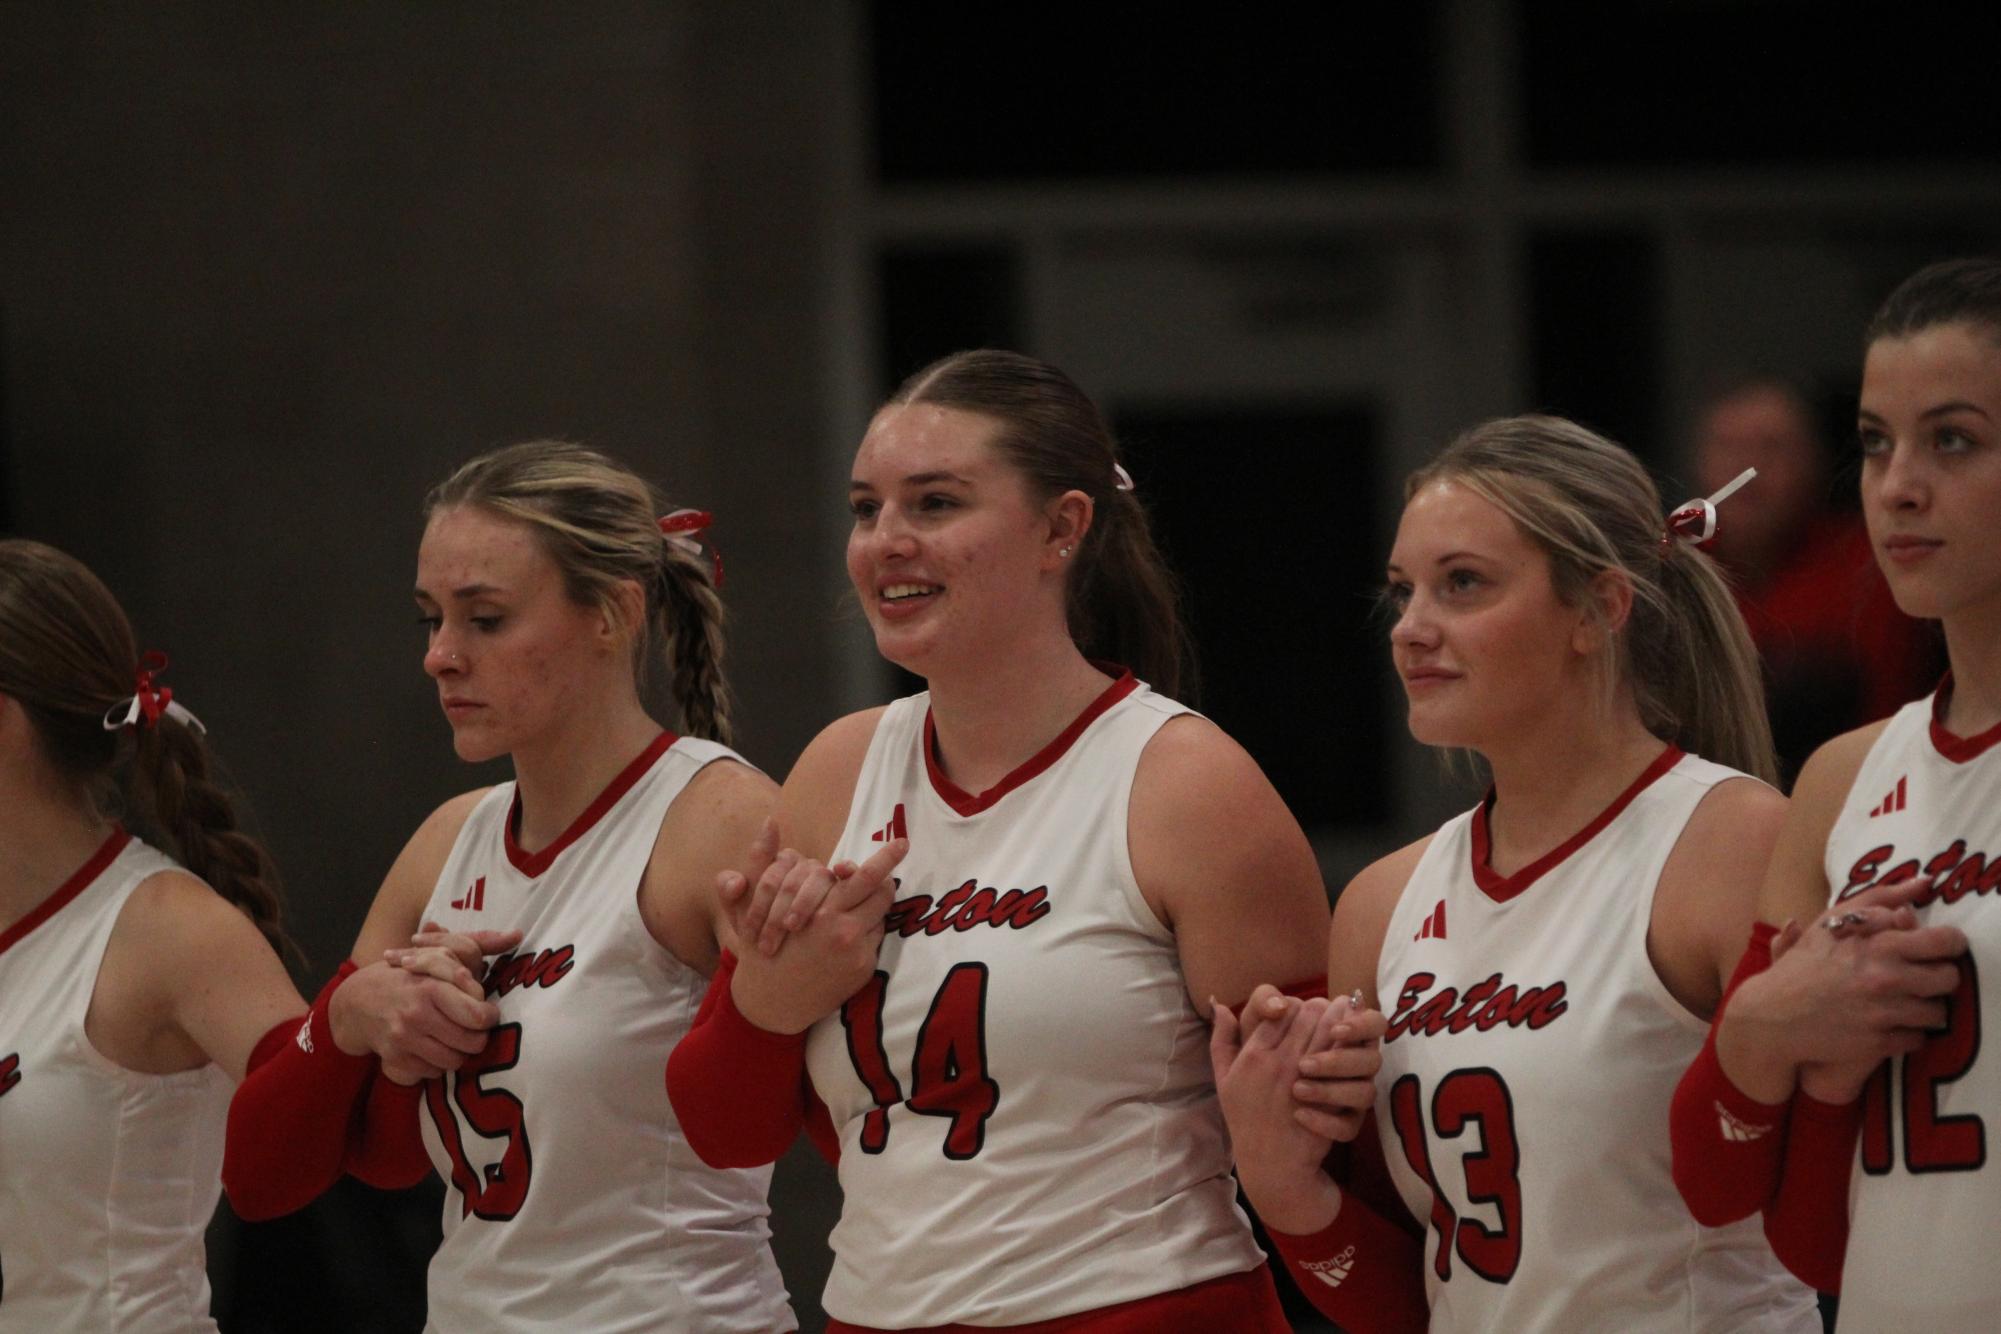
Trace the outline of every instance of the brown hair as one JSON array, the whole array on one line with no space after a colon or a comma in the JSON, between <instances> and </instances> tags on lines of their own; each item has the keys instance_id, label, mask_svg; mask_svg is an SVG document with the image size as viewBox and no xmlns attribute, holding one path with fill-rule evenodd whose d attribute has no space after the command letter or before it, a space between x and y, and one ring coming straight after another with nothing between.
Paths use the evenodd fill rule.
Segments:
<instances>
[{"instance_id":1,"label":"brown hair","mask_svg":"<svg viewBox=\"0 0 2001 1334\"><path fill-rule=\"evenodd\" d=\"M1963 258L1931 264L1906 279L1886 299L1867 327L1866 343L1872 344L1882 338L1906 338L1934 327L1962 322L1980 327L1991 338L2001 341L2001 260L1989 258Z\"/></svg>"},{"instance_id":2,"label":"brown hair","mask_svg":"<svg viewBox=\"0 0 2001 1334\"><path fill-rule=\"evenodd\" d=\"M1166 696L1192 701L1197 689L1194 649L1181 614L1179 586L1155 542L1146 510L1134 492L1117 487L1118 451L1100 410L1067 375L1052 365L1018 353L988 349L952 354L911 375L885 405L924 403L987 416L1000 425L992 444L1025 478L1040 501L1076 489L1094 500L1094 521L1075 555L1067 588L1067 618L1071 636L1087 656L1124 664Z\"/></svg>"},{"instance_id":3,"label":"brown hair","mask_svg":"<svg viewBox=\"0 0 2001 1334\"><path fill-rule=\"evenodd\" d=\"M106 730L106 712L134 695L139 656L130 622L110 591L80 562L53 547L25 539L0 540L0 691L22 704L47 759L82 792L94 811L110 818L129 802L184 866L243 911L281 954L292 950L281 925L275 865L261 844L237 828L232 799L211 772L212 761L202 732L166 715L150 725Z\"/></svg>"},{"instance_id":4,"label":"brown hair","mask_svg":"<svg viewBox=\"0 0 2001 1334\"><path fill-rule=\"evenodd\" d=\"M635 628L635 678L642 698L652 706L660 700L662 675L682 732L727 743L732 739L732 699L723 674L724 612L708 560L681 549L662 534L657 518L668 508L656 488L610 457L576 444L544 440L511 445L473 459L436 486L425 500L424 515L452 506L472 506L529 525L562 574L569 596L578 604L617 613L612 591L622 580L636 581L646 592L645 624Z\"/></svg>"},{"instance_id":5,"label":"brown hair","mask_svg":"<svg viewBox=\"0 0 2001 1334\"><path fill-rule=\"evenodd\" d=\"M1676 540L1664 546L1665 512L1657 490L1642 463L1623 447L1563 418L1532 415L1488 421L1463 434L1405 482L1406 500L1427 483L1449 478L1500 508L1548 556L1554 590L1567 606L1589 606L1593 582L1608 569L1622 571L1633 589L1633 607L1618 640L1606 687L1631 686L1647 729L1690 752L1775 783L1777 768L1755 648L1722 572L1707 555Z\"/></svg>"}]
</instances>

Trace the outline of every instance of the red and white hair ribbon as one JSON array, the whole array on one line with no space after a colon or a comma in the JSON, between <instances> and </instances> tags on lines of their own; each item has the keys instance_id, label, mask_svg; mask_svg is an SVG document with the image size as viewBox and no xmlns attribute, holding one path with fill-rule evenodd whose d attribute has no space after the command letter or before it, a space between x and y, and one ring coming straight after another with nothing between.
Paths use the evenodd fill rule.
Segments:
<instances>
[{"instance_id":1,"label":"red and white hair ribbon","mask_svg":"<svg viewBox=\"0 0 2001 1334\"><path fill-rule=\"evenodd\" d=\"M1718 529L1718 506L1758 475L1756 468L1748 468L1709 497L1688 501L1669 514L1661 541L1662 556L1670 554L1674 543L1679 542L1698 549L1706 549L1715 539Z\"/></svg>"},{"instance_id":2,"label":"red and white hair ribbon","mask_svg":"<svg viewBox=\"0 0 2001 1334\"><path fill-rule=\"evenodd\" d=\"M711 566L713 582L718 591L723 587L723 565L719 552L711 541L706 548L695 535L705 533L714 520L710 512L684 508L672 512L658 519L659 529L668 542L686 553L699 559L706 554Z\"/></svg>"},{"instance_id":3,"label":"red and white hair ribbon","mask_svg":"<svg viewBox=\"0 0 2001 1334\"><path fill-rule=\"evenodd\" d=\"M114 731L129 727L155 727L162 716L172 718L186 726L205 733L205 725L183 705L174 701L171 688L154 684L154 677L164 672L169 664L168 656L158 651L150 651L143 655L135 675L135 693L129 698L112 705L103 716L104 730Z\"/></svg>"}]
</instances>

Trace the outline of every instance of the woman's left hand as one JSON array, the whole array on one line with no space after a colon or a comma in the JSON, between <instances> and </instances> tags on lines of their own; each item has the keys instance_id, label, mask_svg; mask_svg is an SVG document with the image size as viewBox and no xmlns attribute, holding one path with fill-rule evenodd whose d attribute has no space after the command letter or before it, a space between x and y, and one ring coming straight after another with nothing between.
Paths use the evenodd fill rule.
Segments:
<instances>
[{"instance_id":1,"label":"woman's left hand","mask_svg":"<svg viewBox=\"0 0 2001 1334\"><path fill-rule=\"evenodd\" d=\"M1330 1005L1319 998L1303 1002L1282 996L1258 1006L1255 1027L1242 1041L1236 1016L1224 1005L1214 1004L1210 1050L1213 1073L1235 1153L1239 1179L1254 1208L1269 1226L1288 1233L1309 1234L1325 1229L1339 1209L1340 1191L1321 1167L1333 1139L1313 1129L1311 1118L1326 1115L1313 1108L1301 1108L1295 1098L1300 1062Z\"/></svg>"}]
</instances>

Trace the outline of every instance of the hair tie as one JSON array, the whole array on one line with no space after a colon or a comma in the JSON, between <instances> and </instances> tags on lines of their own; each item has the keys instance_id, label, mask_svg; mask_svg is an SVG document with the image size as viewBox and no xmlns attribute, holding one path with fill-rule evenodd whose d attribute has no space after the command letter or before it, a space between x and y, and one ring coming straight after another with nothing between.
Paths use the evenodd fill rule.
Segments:
<instances>
[{"instance_id":1,"label":"hair tie","mask_svg":"<svg viewBox=\"0 0 2001 1334\"><path fill-rule=\"evenodd\" d=\"M1719 532L1717 506L1757 476L1756 468L1748 468L1709 497L1687 501L1669 514L1660 542L1662 558L1669 556L1678 542L1699 550L1707 549Z\"/></svg>"},{"instance_id":2,"label":"hair tie","mask_svg":"<svg viewBox=\"0 0 2001 1334\"><path fill-rule=\"evenodd\" d=\"M1124 492L1132 492L1136 488L1132 477L1122 464L1115 462L1113 469L1115 477L1115 489Z\"/></svg>"},{"instance_id":3,"label":"hair tie","mask_svg":"<svg viewBox=\"0 0 2001 1334\"><path fill-rule=\"evenodd\" d=\"M169 664L168 656L158 651L149 651L142 656L135 673L135 691L132 696L109 707L103 718L103 726L106 731L156 726L163 715L205 734L205 725L183 705L174 701L171 688L154 684L153 676L163 673Z\"/></svg>"},{"instance_id":4,"label":"hair tie","mask_svg":"<svg viewBox=\"0 0 2001 1334\"><path fill-rule=\"evenodd\" d=\"M710 512L684 508L672 512L658 519L659 529L667 542L699 560L706 553L711 567L714 586L719 590L723 587L723 566L720 554L712 542L705 548L695 535L706 532L714 520Z\"/></svg>"}]
</instances>

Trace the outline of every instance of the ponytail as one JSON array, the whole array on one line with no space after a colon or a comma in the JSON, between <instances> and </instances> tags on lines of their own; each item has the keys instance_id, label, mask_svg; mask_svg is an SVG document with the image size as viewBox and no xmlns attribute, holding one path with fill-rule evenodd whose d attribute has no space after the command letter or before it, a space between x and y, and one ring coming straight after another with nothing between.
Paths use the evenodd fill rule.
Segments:
<instances>
[{"instance_id":1,"label":"ponytail","mask_svg":"<svg viewBox=\"0 0 2001 1334\"><path fill-rule=\"evenodd\" d=\"M280 957L299 955L281 926L277 867L263 846L238 828L234 806L225 788L211 776L211 757L201 733L177 719L165 717L136 729L132 783L142 811L181 863L249 917Z\"/></svg>"},{"instance_id":2,"label":"ponytail","mask_svg":"<svg viewBox=\"0 0 2001 1334\"><path fill-rule=\"evenodd\" d=\"M43 543L13 538L0 542L0 691L23 704L45 756L97 815L116 819L122 804L188 868L251 919L278 952L298 955L281 928L276 868L262 845L238 829L232 804L222 786L210 776L211 757L201 732L183 722L180 707L136 716L131 726L106 729L106 713L132 701L136 689L149 690L128 618L108 589L76 559Z\"/></svg>"},{"instance_id":3,"label":"ponytail","mask_svg":"<svg viewBox=\"0 0 2001 1334\"><path fill-rule=\"evenodd\" d=\"M1592 585L1605 571L1620 570L1633 590L1632 608L1606 675L1607 694L1623 685L1631 689L1647 729L1684 749L1775 784L1778 773L1757 655L1722 572L1706 554L1668 533L1668 520L1652 479L1630 451L1571 421L1532 415L1488 421L1465 433L1406 481L1406 499L1434 480L1451 479L1495 505L1547 555L1556 594L1569 606L1590 606Z\"/></svg>"},{"instance_id":4,"label":"ponytail","mask_svg":"<svg viewBox=\"0 0 2001 1334\"><path fill-rule=\"evenodd\" d=\"M652 654L667 673L667 688L678 712L681 732L730 745L733 740L733 699L723 672L725 611L708 560L663 539L660 574L648 633L656 642Z\"/></svg>"},{"instance_id":5,"label":"ponytail","mask_svg":"<svg viewBox=\"0 0 2001 1334\"><path fill-rule=\"evenodd\" d=\"M1759 657L1721 568L1706 553L1676 540L1659 563L1659 603L1636 598L1633 620L1627 632L1625 657L1646 726L1686 750L1777 785L1778 765L1767 713Z\"/></svg>"}]
</instances>

